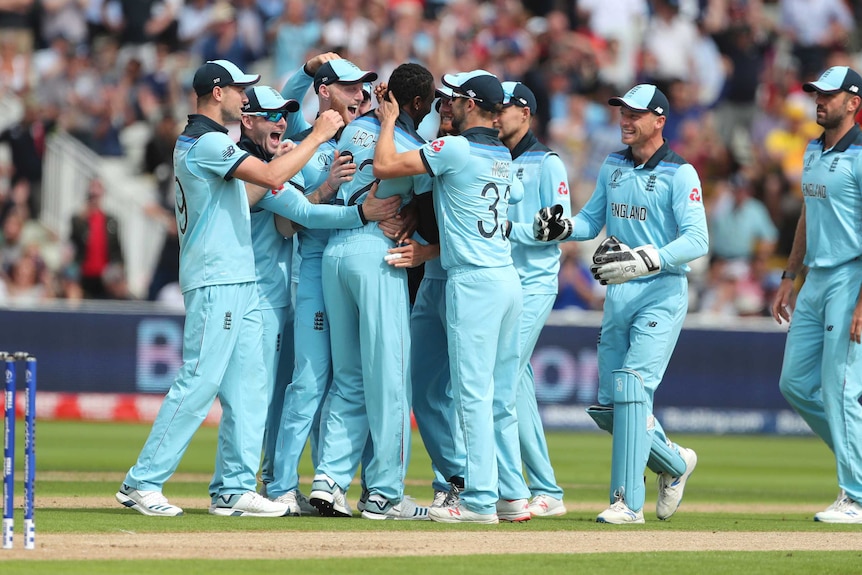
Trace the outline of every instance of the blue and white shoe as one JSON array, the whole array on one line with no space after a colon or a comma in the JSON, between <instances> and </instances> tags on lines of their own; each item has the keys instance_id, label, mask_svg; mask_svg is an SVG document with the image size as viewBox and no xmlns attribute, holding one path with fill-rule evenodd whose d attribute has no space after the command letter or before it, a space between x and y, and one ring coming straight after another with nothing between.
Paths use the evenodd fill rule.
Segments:
<instances>
[{"instance_id":1,"label":"blue and white shoe","mask_svg":"<svg viewBox=\"0 0 862 575\"><path fill-rule=\"evenodd\" d=\"M658 489L658 496L656 504L656 514L659 520L665 520L671 517L677 510L682 500L685 487L687 480L694 470L697 463L697 455L693 450L683 447L679 447L679 453L686 464L685 472L680 477L674 477L666 473L661 473L657 475Z\"/></svg>"},{"instance_id":2,"label":"blue and white shoe","mask_svg":"<svg viewBox=\"0 0 862 575\"><path fill-rule=\"evenodd\" d=\"M159 491L138 490L133 488L126 484L122 484L121 488L115 495L116 499L123 505L128 508L133 509L144 515L151 516L182 516L184 513L180 507L170 504L165 496Z\"/></svg>"},{"instance_id":3,"label":"blue and white shoe","mask_svg":"<svg viewBox=\"0 0 862 575\"><path fill-rule=\"evenodd\" d=\"M232 494L220 495L215 499L215 504L210 506L209 512L214 515L224 516L269 517L282 517L290 514L290 509L286 504L270 500L253 491L249 491L241 494Z\"/></svg>"},{"instance_id":4,"label":"blue and white shoe","mask_svg":"<svg viewBox=\"0 0 862 575\"><path fill-rule=\"evenodd\" d=\"M365 510L370 493L367 489L363 486L361 494L356 506L357 510L361 512Z\"/></svg>"},{"instance_id":5,"label":"blue and white shoe","mask_svg":"<svg viewBox=\"0 0 862 575\"><path fill-rule=\"evenodd\" d=\"M384 497L377 494L371 494L368 498L364 509L361 514L363 518L375 520L429 520L429 509L426 507L421 507L416 505L412 498L405 497L397 504L393 504Z\"/></svg>"},{"instance_id":6,"label":"blue and white shoe","mask_svg":"<svg viewBox=\"0 0 862 575\"><path fill-rule=\"evenodd\" d=\"M318 474L313 477L312 489L309 495L310 504L316 508L322 517L352 517L352 511L347 500L345 492L326 474Z\"/></svg>"},{"instance_id":7,"label":"blue and white shoe","mask_svg":"<svg viewBox=\"0 0 862 575\"><path fill-rule=\"evenodd\" d=\"M856 501L850 498L845 495L841 500L834 503L824 511L815 514L814 520L818 522L840 524L862 524L862 505Z\"/></svg>"},{"instance_id":8,"label":"blue and white shoe","mask_svg":"<svg viewBox=\"0 0 862 575\"><path fill-rule=\"evenodd\" d=\"M273 501L287 505L289 510L288 516L313 515L318 515L317 509L311 505L308 498L299 490L295 489L288 492L272 500Z\"/></svg>"},{"instance_id":9,"label":"blue and white shoe","mask_svg":"<svg viewBox=\"0 0 862 575\"><path fill-rule=\"evenodd\" d=\"M630 509L622 498L618 498L610 507L597 516L596 522L600 523L615 524L644 524L643 510L634 511Z\"/></svg>"}]
</instances>

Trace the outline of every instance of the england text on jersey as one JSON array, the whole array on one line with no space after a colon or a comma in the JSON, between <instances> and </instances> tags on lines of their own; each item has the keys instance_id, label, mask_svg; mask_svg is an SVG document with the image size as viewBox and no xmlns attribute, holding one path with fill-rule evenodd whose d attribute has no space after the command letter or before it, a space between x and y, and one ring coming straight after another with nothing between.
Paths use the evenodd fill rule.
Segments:
<instances>
[{"instance_id":1,"label":"england text on jersey","mask_svg":"<svg viewBox=\"0 0 862 575\"><path fill-rule=\"evenodd\" d=\"M641 221L645 221L647 217L647 208L643 206L636 206L623 203L619 203L611 202L611 216L626 219L635 219Z\"/></svg>"}]
</instances>

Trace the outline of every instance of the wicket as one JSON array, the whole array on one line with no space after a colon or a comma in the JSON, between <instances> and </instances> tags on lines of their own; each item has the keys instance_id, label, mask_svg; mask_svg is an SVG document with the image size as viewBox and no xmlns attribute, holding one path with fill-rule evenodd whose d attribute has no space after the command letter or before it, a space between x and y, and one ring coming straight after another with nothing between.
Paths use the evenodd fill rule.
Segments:
<instances>
[{"instance_id":1,"label":"wicket","mask_svg":"<svg viewBox=\"0 0 862 575\"><path fill-rule=\"evenodd\" d=\"M3 503L2 540L2 549L12 549L14 541L14 482L15 458L16 386L16 362L23 361L26 366L25 378L26 382L25 395L25 434L24 447L25 451L24 472L24 549L35 549L34 497L35 493L35 429L36 407L36 358L26 352L0 352L0 358L5 364L4 423Z\"/></svg>"}]
</instances>

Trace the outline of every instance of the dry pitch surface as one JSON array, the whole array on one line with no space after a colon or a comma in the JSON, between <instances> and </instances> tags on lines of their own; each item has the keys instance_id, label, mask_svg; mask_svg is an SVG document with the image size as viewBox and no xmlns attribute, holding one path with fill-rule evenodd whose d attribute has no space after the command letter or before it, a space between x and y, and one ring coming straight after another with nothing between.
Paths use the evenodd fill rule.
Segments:
<instances>
[{"instance_id":1,"label":"dry pitch surface","mask_svg":"<svg viewBox=\"0 0 862 575\"><path fill-rule=\"evenodd\" d=\"M406 531L395 534L391 531L339 532L336 538L330 532L296 531L273 531L177 533L159 534L124 531L102 534L37 534L37 550L27 552L20 547L21 533L16 533L17 549L0 552L0 559L32 558L53 559L207 559L223 555L225 548L231 548L231 558L244 559L308 558L439 555L442 548L450 555L467 555L481 553L543 554L548 553L602 553L624 548L645 551L862 551L862 540L857 533L775 532L676 532L669 536L667 532L653 532L597 525L595 531L495 532L491 526L487 531L470 530L469 536L455 528L435 533L433 539L423 532ZM75 498L37 498L37 508L115 508L119 505L111 498ZM778 508L767 506L760 507L685 505L685 510L700 512L754 513L781 512ZM207 507L207 499L175 499L176 504L192 509ZM569 505L570 512L591 512L596 510L583 504ZM812 509L799 510L814 513L820 509ZM174 520L154 518L154 522ZM290 518L272 520L290 522Z\"/></svg>"}]
</instances>

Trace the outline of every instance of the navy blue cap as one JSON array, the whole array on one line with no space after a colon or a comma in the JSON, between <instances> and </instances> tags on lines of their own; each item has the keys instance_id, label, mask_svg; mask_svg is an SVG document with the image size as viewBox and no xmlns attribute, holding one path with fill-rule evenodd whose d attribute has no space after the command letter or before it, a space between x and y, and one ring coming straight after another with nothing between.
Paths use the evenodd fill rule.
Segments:
<instances>
[{"instance_id":1,"label":"navy blue cap","mask_svg":"<svg viewBox=\"0 0 862 575\"><path fill-rule=\"evenodd\" d=\"M817 92L825 94L833 94L843 91L856 95L860 95L860 89L862 89L862 77L854 70L846 66L835 66L826 70L817 81L803 84L803 90L807 92Z\"/></svg>"},{"instance_id":2,"label":"navy blue cap","mask_svg":"<svg viewBox=\"0 0 862 575\"><path fill-rule=\"evenodd\" d=\"M293 99L284 99L278 91L269 86L256 86L245 89L248 101L243 107L242 111L245 113L250 112L264 112L286 110L287 112L294 113L298 111L300 106L297 100Z\"/></svg>"},{"instance_id":3,"label":"navy blue cap","mask_svg":"<svg viewBox=\"0 0 862 575\"><path fill-rule=\"evenodd\" d=\"M321 65L314 77L313 84L316 93L321 85L329 85L335 83L351 84L372 82L378 79L377 73L369 71L362 70L353 63L345 59L331 60Z\"/></svg>"},{"instance_id":4,"label":"navy blue cap","mask_svg":"<svg viewBox=\"0 0 862 575\"><path fill-rule=\"evenodd\" d=\"M649 84L639 84L632 88L623 97L613 97L608 100L609 104L615 106L624 106L632 110L640 112L649 111L659 116L667 116L669 109L669 105L667 97L655 85Z\"/></svg>"},{"instance_id":5,"label":"navy blue cap","mask_svg":"<svg viewBox=\"0 0 862 575\"><path fill-rule=\"evenodd\" d=\"M504 93L503 106L514 105L530 109L532 114L536 114L537 104L534 93L525 85L519 82L503 82L502 86Z\"/></svg>"},{"instance_id":6,"label":"navy blue cap","mask_svg":"<svg viewBox=\"0 0 862 575\"><path fill-rule=\"evenodd\" d=\"M476 102L478 106L486 110L494 111L498 105L502 105L504 97L503 89L497 77L489 72L482 70L476 70L455 74L445 74L442 79L443 84L452 89L454 98L461 97L472 99Z\"/></svg>"},{"instance_id":7,"label":"navy blue cap","mask_svg":"<svg viewBox=\"0 0 862 575\"><path fill-rule=\"evenodd\" d=\"M196 70L193 80L193 87L197 95L200 96L211 93L213 88L217 86L223 87L230 85L234 85L243 87L255 84L261 79L260 75L252 75L243 73L236 65L226 60L215 60L213 61L208 61Z\"/></svg>"}]
</instances>

